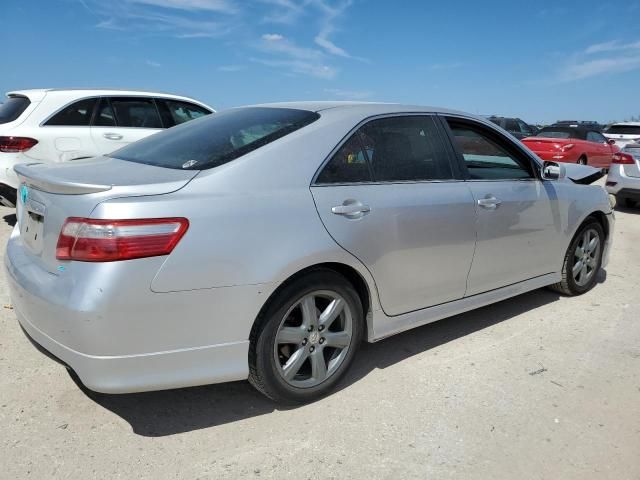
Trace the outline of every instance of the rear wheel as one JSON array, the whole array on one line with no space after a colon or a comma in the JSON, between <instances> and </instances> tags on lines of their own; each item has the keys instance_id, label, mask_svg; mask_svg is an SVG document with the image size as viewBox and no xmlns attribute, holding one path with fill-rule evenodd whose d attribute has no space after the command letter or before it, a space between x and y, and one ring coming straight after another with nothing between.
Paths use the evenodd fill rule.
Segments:
<instances>
[{"instance_id":1,"label":"rear wheel","mask_svg":"<svg viewBox=\"0 0 640 480\"><path fill-rule=\"evenodd\" d=\"M582 156L578 159L577 163L583 165L587 165L588 163L587 157L586 156Z\"/></svg>"},{"instance_id":2,"label":"rear wheel","mask_svg":"<svg viewBox=\"0 0 640 480\"><path fill-rule=\"evenodd\" d=\"M270 398L279 402L292 404L313 401L330 392L350 366L363 335L364 327L362 304L353 286L341 275L330 270L316 270L284 287L268 304L252 329L249 360L250 372L249 380L257 389Z\"/></svg>"},{"instance_id":3,"label":"rear wheel","mask_svg":"<svg viewBox=\"0 0 640 480\"><path fill-rule=\"evenodd\" d=\"M579 230L570 244L565 256L562 269L562 281L550 287L563 294L571 296L583 294L593 288L597 280L597 274L601 267L605 237L603 229L598 221L593 219L586 222Z\"/></svg>"}]
</instances>

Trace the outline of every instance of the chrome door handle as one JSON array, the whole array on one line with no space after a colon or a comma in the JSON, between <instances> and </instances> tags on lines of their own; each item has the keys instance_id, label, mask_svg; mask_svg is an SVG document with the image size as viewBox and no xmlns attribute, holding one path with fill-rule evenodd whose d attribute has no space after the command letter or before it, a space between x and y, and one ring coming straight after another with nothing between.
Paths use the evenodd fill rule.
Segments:
<instances>
[{"instance_id":1,"label":"chrome door handle","mask_svg":"<svg viewBox=\"0 0 640 480\"><path fill-rule=\"evenodd\" d=\"M481 207L490 210L494 210L498 208L501 204L502 203L500 200L493 196L488 196L488 197L481 199L477 200L477 204Z\"/></svg>"},{"instance_id":2,"label":"chrome door handle","mask_svg":"<svg viewBox=\"0 0 640 480\"><path fill-rule=\"evenodd\" d=\"M114 133L104 133L103 136L105 139L114 140L120 140L124 137L120 134Z\"/></svg>"},{"instance_id":3,"label":"chrome door handle","mask_svg":"<svg viewBox=\"0 0 640 480\"><path fill-rule=\"evenodd\" d=\"M334 206L331 210L333 214L340 215L351 217L356 217L361 216L366 213L370 212L371 208L367 205L364 205L358 202L350 203L345 202L343 205Z\"/></svg>"}]
</instances>

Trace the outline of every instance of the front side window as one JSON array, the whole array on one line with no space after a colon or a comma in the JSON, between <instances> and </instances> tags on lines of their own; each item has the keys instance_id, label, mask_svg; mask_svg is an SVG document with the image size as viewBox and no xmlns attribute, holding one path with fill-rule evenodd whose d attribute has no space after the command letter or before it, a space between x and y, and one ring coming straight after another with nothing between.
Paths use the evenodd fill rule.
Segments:
<instances>
[{"instance_id":1,"label":"front side window","mask_svg":"<svg viewBox=\"0 0 640 480\"><path fill-rule=\"evenodd\" d=\"M22 96L10 96L4 103L0 104L0 124L3 124L11 122L19 118L21 114L25 111L30 104L30 100L26 97Z\"/></svg>"},{"instance_id":2,"label":"front side window","mask_svg":"<svg viewBox=\"0 0 640 480\"><path fill-rule=\"evenodd\" d=\"M320 117L317 113L305 110L279 108L249 107L245 108L232 109L177 126L141 140L114 152L108 156L133 162L175 169L204 170L229 162L310 124Z\"/></svg>"},{"instance_id":3,"label":"front side window","mask_svg":"<svg viewBox=\"0 0 640 480\"><path fill-rule=\"evenodd\" d=\"M488 135L480 129L449 121L457 149L462 155L470 178L476 180L514 180L532 178L531 166L528 161L511 152L512 149L505 145L500 140Z\"/></svg>"},{"instance_id":4,"label":"front side window","mask_svg":"<svg viewBox=\"0 0 640 480\"><path fill-rule=\"evenodd\" d=\"M606 138L601 134L597 132L591 131L590 130L587 134L586 140L591 142L598 143L603 144L601 143L606 143Z\"/></svg>"},{"instance_id":5,"label":"front side window","mask_svg":"<svg viewBox=\"0 0 640 480\"><path fill-rule=\"evenodd\" d=\"M89 99L85 99L75 102L58 112L45 123L46 126L89 126L92 118L93 110L97 102L97 98L91 98Z\"/></svg>"},{"instance_id":6,"label":"front side window","mask_svg":"<svg viewBox=\"0 0 640 480\"><path fill-rule=\"evenodd\" d=\"M187 102L164 99L157 99L158 106L163 117L163 121L166 127L177 125L193 120L212 113L200 106Z\"/></svg>"},{"instance_id":7,"label":"front side window","mask_svg":"<svg viewBox=\"0 0 640 480\"><path fill-rule=\"evenodd\" d=\"M520 120L517 120L520 132L525 135L531 135L533 132L531 127L524 122Z\"/></svg>"},{"instance_id":8,"label":"front side window","mask_svg":"<svg viewBox=\"0 0 640 480\"><path fill-rule=\"evenodd\" d=\"M111 106L115 114L117 126L122 127L146 128L153 129L162 128L162 124L153 99L147 98L133 98L123 97L121 98L111 98Z\"/></svg>"},{"instance_id":9,"label":"front side window","mask_svg":"<svg viewBox=\"0 0 640 480\"><path fill-rule=\"evenodd\" d=\"M510 132L520 132L520 129L518 124L516 120L514 119L507 119L506 121L505 130L509 131Z\"/></svg>"}]
</instances>

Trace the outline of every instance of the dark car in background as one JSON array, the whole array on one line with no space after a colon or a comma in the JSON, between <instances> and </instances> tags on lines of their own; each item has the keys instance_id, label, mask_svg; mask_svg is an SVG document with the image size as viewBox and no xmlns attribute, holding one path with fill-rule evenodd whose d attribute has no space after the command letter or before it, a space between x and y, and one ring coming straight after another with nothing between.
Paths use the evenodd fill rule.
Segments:
<instances>
[{"instance_id":1,"label":"dark car in background","mask_svg":"<svg viewBox=\"0 0 640 480\"><path fill-rule=\"evenodd\" d=\"M521 139L535 135L539 132L537 128L528 124L519 118L504 117L492 115L487 117L490 121L504 129L516 138Z\"/></svg>"},{"instance_id":2,"label":"dark car in background","mask_svg":"<svg viewBox=\"0 0 640 480\"><path fill-rule=\"evenodd\" d=\"M559 120L551 126L558 127L562 126L569 127L580 127L596 131L602 133L605 127L605 126L596 121L591 121L569 120Z\"/></svg>"}]
</instances>

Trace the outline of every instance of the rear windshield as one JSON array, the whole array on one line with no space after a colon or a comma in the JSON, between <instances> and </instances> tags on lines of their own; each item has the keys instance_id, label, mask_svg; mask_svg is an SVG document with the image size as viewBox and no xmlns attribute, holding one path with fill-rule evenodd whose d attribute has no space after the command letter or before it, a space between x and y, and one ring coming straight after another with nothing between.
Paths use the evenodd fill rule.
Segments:
<instances>
[{"instance_id":1,"label":"rear windshield","mask_svg":"<svg viewBox=\"0 0 640 480\"><path fill-rule=\"evenodd\" d=\"M250 107L229 110L185 123L154 135L118 150L108 156L137 163L176 169L201 170L212 168L228 162L259 148L311 123L320 117L317 113L305 110L259 107Z\"/></svg>"},{"instance_id":2,"label":"rear windshield","mask_svg":"<svg viewBox=\"0 0 640 480\"><path fill-rule=\"evenodd\" d=\"M628 135L640 135L640 126L626 125L612 125L605 130L605 133L609 134Z\"/></svg>"},{"instance_id":3,"label":"rear windshield","mask_svg":"<svg viewBox=\"0 0 640 480\"><path fill-rule=\"evenodd\" d=\"M549 127L541 130L536 136L538 137L553 138L562 139L577 138L581 138L579 131L573 128L569 127Z\"/></svg>"},{"instance_id":4,"label":"rear windshield","mask_svg":"<svg viewBox=\"0 0 640 480\"><path fill-rule=\"evenodd\" d=\"M27 97L21 96L11 96L4 103L0 104L0 124L3 124L11 122L17 119L26 109L29 105L30 101Z\"/></svg>"}]
</instances>

